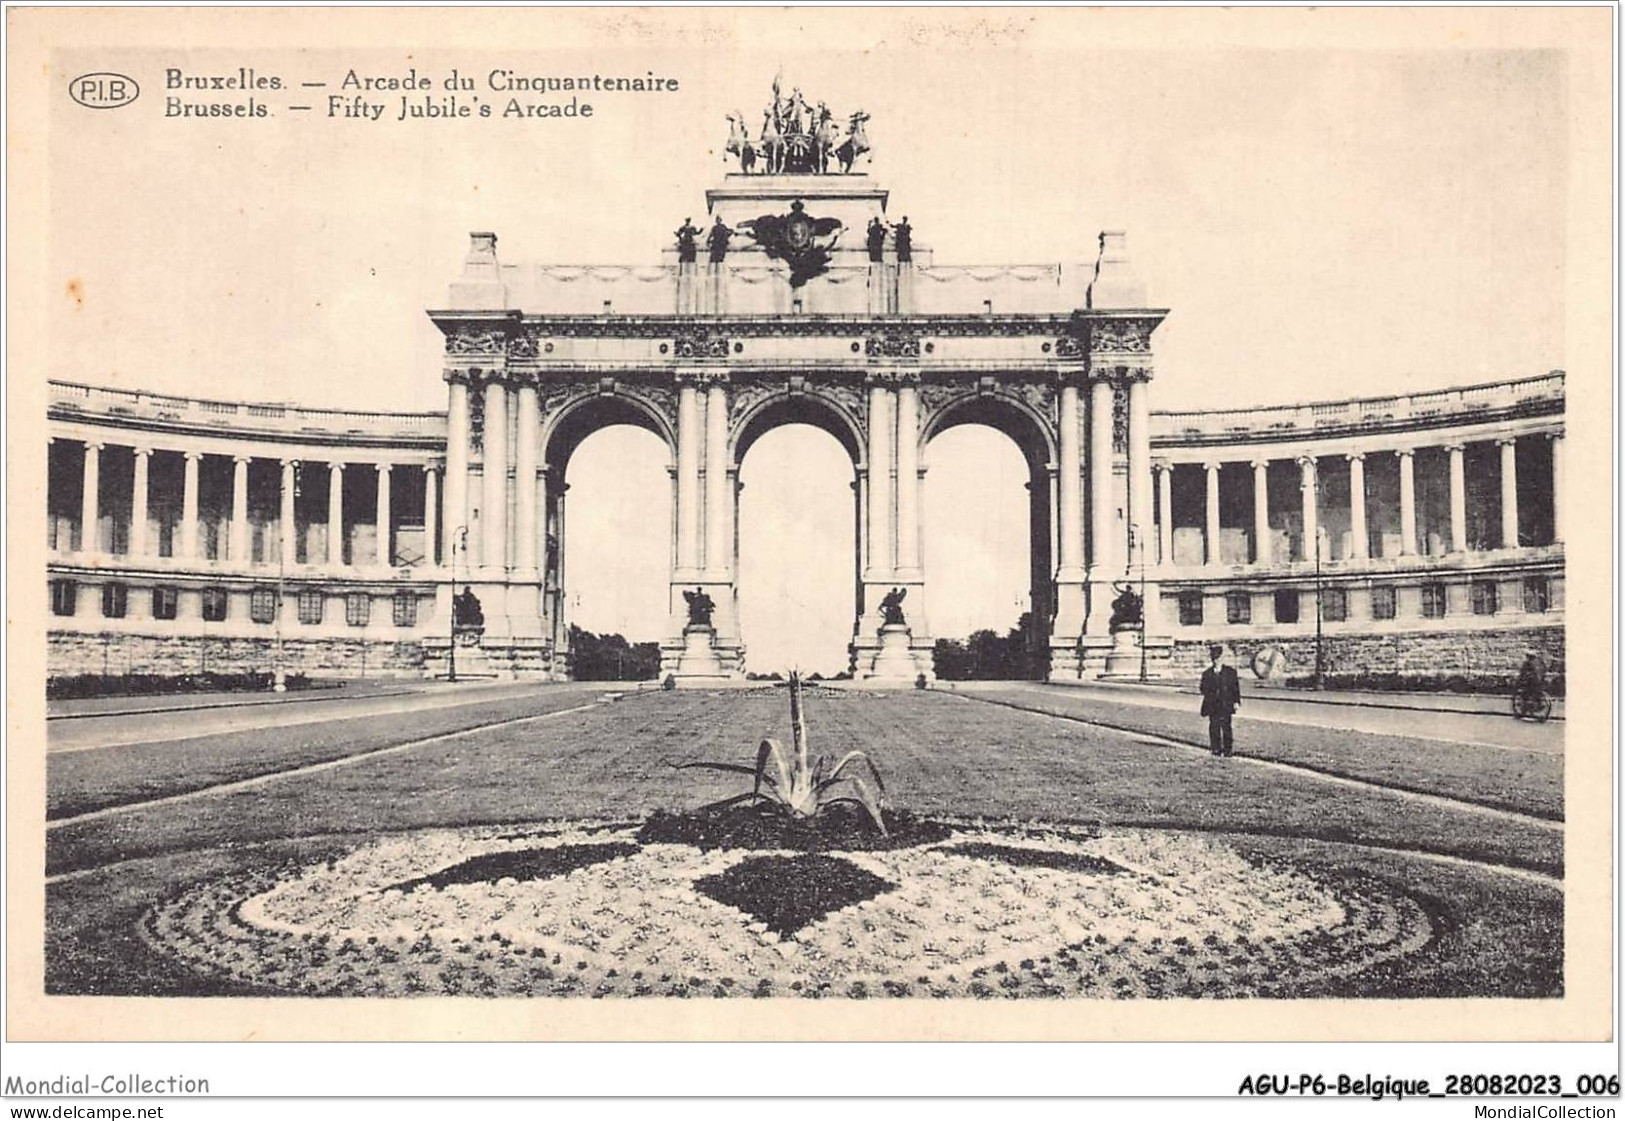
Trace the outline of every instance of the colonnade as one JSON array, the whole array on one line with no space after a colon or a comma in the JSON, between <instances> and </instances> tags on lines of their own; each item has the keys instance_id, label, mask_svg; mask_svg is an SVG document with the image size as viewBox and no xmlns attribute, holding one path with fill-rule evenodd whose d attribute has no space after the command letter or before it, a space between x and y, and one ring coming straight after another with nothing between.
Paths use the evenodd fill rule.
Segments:
<instances>
[{"instance_id":1,"label":"colonnade","mask_svg":"<svg viewBox=\"0 0 1625 1121\"><path fill-rule=\"evenodd\" d=\"M149 532L150 510L154 504L151 459L157 450L183 455L181 510L178 526L178 545L171 555L182 560L225 560L235 564L251 563L249 544L249 466L258 456L232 455L231 504L227 512L228 532L224 557L205 557L200 535L200 470L206 452L193 448L157 448L145 444L133 446L128 547L123 556L150 557L157 555ZM271 460L280 466L278 498L279 554L275 557L262 557L260 563L297 564L297 511L295 501L305 463L321 463L329 471L326 506L327 554L321 563L329 567L343 567L342 544L345 535L344 482L347 471L373 471L376 479L376 538L371 557L352 559L351 565L393 565L392 472L411 467L388 462L360 463L278 457ZM80 495L78 553L89 556L108 555L101 536L102 453L108 444L98 440L82 440L83 462ZM438 468L432 463L416 468L424 472L423 518L426 556L423 563L433 566L438 536Z\"/></svg>"},{"instance_id":2,"label":"colonnade","mask_svg":"<svg viewBox=\"0 0 1625 1121\"><path fill-rule=\"evenodd\" d=\"M1329 457L1305 450L1297 454L1247 460L1252 470L1252 565L1259 566L1316 560L1321 510L1320 460ZM1326 556L1321 559L1367 560L1372 557L1368 527L1367 459L1388 454L1397 460L1399 511L1398 556L1411 556L1420 553L1416 457L1420 446L1410 445L1387 449L1359 450L1340 453L1348 465L1349 497L1346 511L1351 552L1347 558ZM1561 431L1490 436L1498 448L1499 498L1498 549L1520 547L1520 517L1517 444L1520 435L1551 441L1551 484L1550 503L1553 542L1562 542L1563 437ZM1298 464L1300 545L1293 556L1275 556L1269 516L1269 464L1288 457ZM1468 549L1468 492L1465 461L1466 445L1483 441L1461 439L1441 444L1447 453L1449 552L1462 552ZM1205 472L1202 563L1211 568L1223 564L1220 547L1221 533L1219 474L1225 461L1212 457L1200 462ZM1173 520L1175 462L1163 461L1156 463L1159 490L1158 553L1163 566L1174 566Z\"/></svg>"}]
</instances>

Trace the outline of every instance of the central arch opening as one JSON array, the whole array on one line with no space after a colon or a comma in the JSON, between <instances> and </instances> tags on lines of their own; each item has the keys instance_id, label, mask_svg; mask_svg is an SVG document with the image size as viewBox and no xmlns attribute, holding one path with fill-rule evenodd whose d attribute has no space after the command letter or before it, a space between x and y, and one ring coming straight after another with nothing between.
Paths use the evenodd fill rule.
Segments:
<instances>
[{"instance_id":1,"label":"central arch opening","mask_svg":"<svg viewBox=\"0 0 1625 1121\"><path fill-rule=\"evenodd\" d=\"M937 640L933 668L944 679L1039 679L1047 674L1049 631L1053 613L1053 508L1047 444L1030 419L1002 403L983 401L960 406L934 426L927 437L923 497L924 568L932 629Z\"/></svg>"},{"instance_id":2,"label":"central arch opening","mask_svg":"<svg viewBox=\"0 0 1625 1121\"><path fill-rule=\"evenodd\" d=\"M791 668L828 678L847 671L856 610L857 586L855 471L851 451L822 426L800 421L779 424L751 439L739 453L738 588L740 622L750 671L759 674L784 673Z\"/></svg>"}]
</instances>

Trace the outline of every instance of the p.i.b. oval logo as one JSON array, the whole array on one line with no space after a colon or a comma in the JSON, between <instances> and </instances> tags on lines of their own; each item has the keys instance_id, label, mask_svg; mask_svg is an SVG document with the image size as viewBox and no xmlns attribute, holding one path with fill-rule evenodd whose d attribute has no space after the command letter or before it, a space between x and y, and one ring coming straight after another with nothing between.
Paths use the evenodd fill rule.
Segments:
<instances>
[{"instance_id":1,"label":"p.i.b. oval logo","mask_svg":"<svg viewBox=\"0 0 1625 1121\"><path fill-rule=\"evenodd\" d=\"M85 107L95 109L111 109L130 104L139 96L139 84L131 77L113 72L92 72L72 79L69 84L69 92L74 101Z\"/></svg>"}]
</instances>

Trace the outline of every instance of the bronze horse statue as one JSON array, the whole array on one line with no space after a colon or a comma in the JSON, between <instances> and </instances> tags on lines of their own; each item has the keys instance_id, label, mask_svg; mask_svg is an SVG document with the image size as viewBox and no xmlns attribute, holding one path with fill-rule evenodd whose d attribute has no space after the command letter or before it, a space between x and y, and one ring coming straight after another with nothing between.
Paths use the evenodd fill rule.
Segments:
<instances>
[{"instance_id":1,"label":"bronze horse statue","mask_svg":"<svg viewBox=\"0 0 1625 1121\"><path fill-rule=\"evenodd\" d=\"M851 113L847 138L834 151L841 165L842 174L850 173L853 165L858 157L870 151L870 146L863 125L869 118L869 114L861 110Z\"/></svg>"},{"instance_id":2,"label":"bronze horse statue","mask_svg":"<svg viewBox=\"0 0 1625 1121\"><path fill-rule=\"evenodd\" d=\"M726 115L730 125L730 136L725 148L725 152L737 155L740 161L741 171L746 174L750 174L756 162L757 150L751 141L743 116L736 111Z\"/></svg>"}]
</instances>

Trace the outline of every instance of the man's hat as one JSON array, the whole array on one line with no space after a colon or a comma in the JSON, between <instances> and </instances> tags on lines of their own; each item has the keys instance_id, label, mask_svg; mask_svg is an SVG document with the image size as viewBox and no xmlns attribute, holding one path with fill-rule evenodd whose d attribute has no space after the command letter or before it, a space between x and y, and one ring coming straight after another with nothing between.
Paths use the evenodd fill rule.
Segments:
<instances>
[{"instance_id":1,"label":"man's hat","mask_svg":"<svg viewBox=\"0 0 1625 1121\"><path fill-rule=\"evenodd\" d=\"M1223 653L1224 649L1222 645L1218 644L1211 644L1208 649L1209 654L1211 658L1219 658Z\"/></svg>"}]
</instances>

